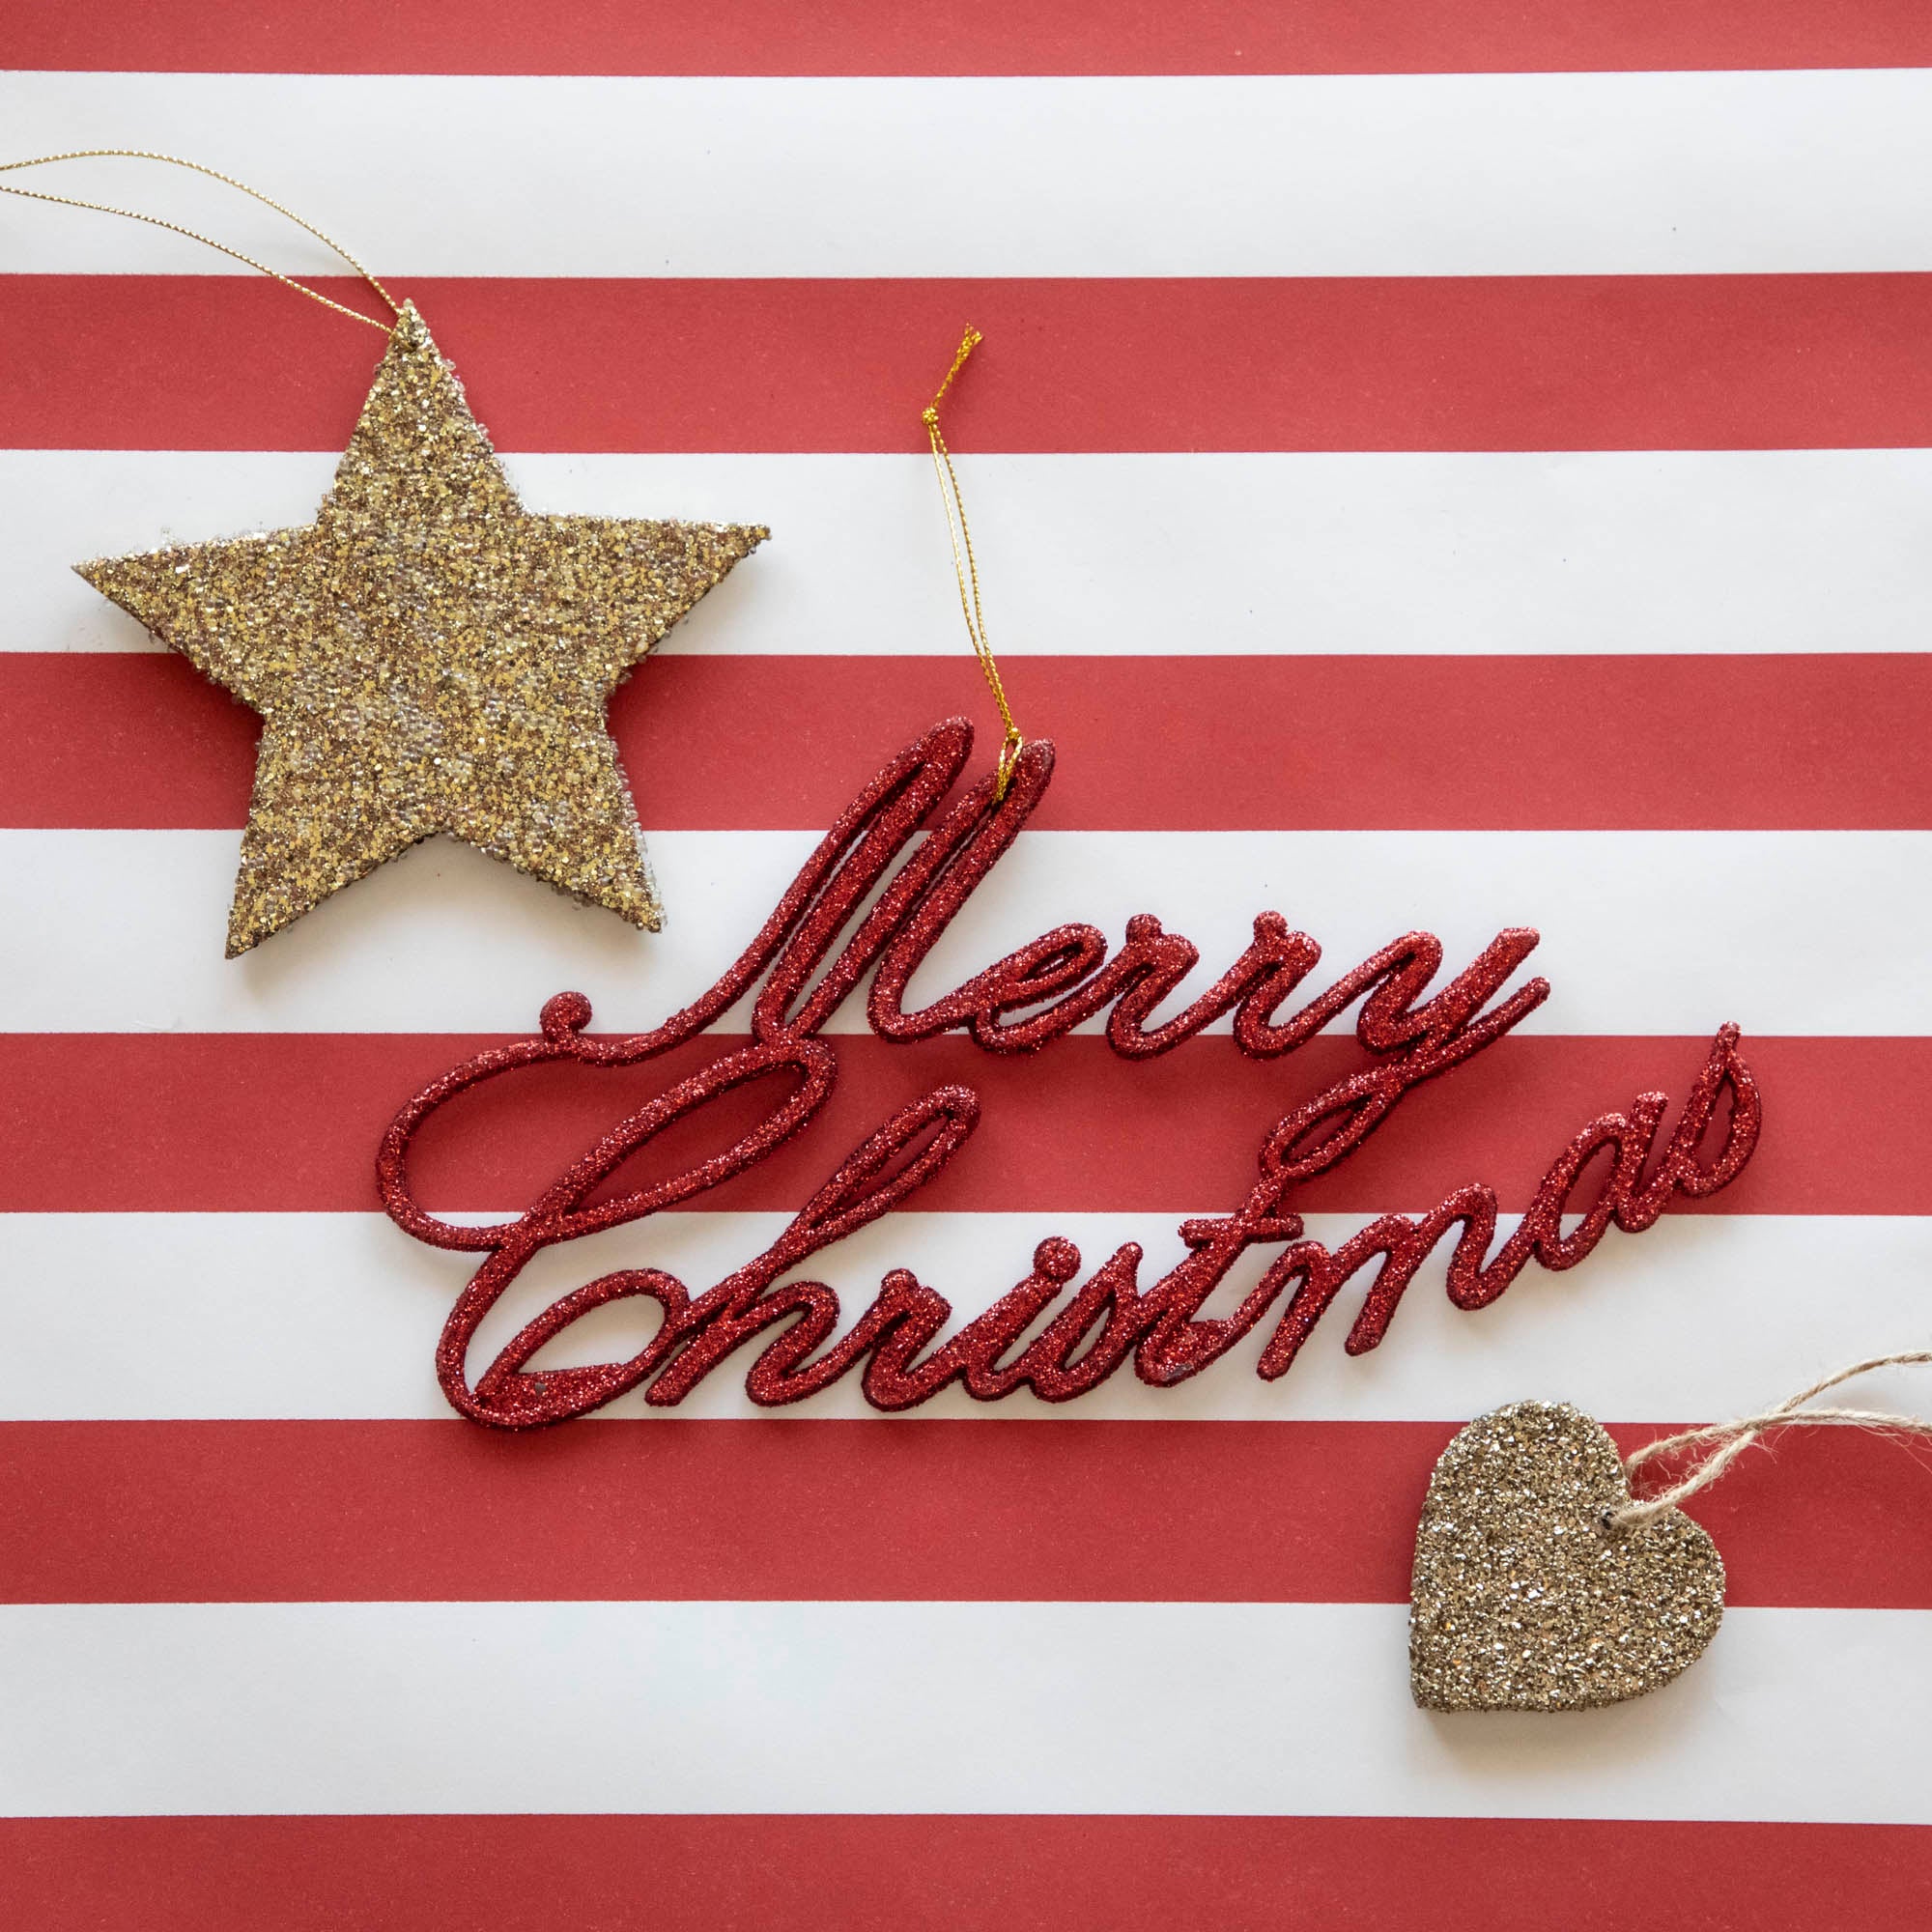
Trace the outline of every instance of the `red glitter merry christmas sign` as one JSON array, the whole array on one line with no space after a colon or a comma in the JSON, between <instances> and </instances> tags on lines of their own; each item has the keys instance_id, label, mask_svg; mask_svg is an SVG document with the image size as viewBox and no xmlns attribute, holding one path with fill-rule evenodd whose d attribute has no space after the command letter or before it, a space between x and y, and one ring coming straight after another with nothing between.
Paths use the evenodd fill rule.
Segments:
<instances>
[{"instance_id":1,"label":"red glitter merry christmas sign","mask_svg":"<svg viewBox=\"0 0 1932 1932\"><path fill-rule=\"evenodd\" d=\"M1378 1347L1419 1266L1452 1234L1447 1293L1464 1310L1494 1301L1530 1261L1558 1271L1585 1260L1608 1228L1648 1229L1675 1196L1708 1197L1735 1179L1756 1147L1762 1104L1733 1024L1719 1030L1669 1139L1657 1147L1669 1096L1648 1092L1580 1126L1556 1155L1518 1228L1497 1245L1497 1195L1480 1181L1456 1189L1425 1215L1385 1214L1334 1249L1305 1236L1293 1190L1346 1159L1424 1082L1450 1072L1516 1027L1550 991L1542 978L1495 997L1539 941L1530 928L1504 929L1467 967L1426 999L1444 950L1428 932L1399 937L1284 1017L1321 950L1273 911L1258 914L1247 950L1193 1003L1158 1025L1151 1017L1199 961L1198 949L1147 914L1132 919L1118 952L1094 926L1065 923L1038 936L920 1010L902 1005L911 977L1025 825L1052 780L1052 744L1027 744L1003 796L989 775L930 825L971 753L972 726L957 718L935 725L878 773L833 826L743 954L701 998L647 1034L592 1038L588 1000L566 992L546 1003L539 1035L475 1055L412 1098L384 1135L377 1164L384 1208L418 1240L484 1257L445 1322L437 1356L440 1384L460 1413L492 1426L531 1427L583 1414L642 1384L648 1404L673 1406L744 1344L768 1336L745 1376L748 1394L764 1406L800 1402L854 1371L874 1407L910 1409L955 1382L980 1401L1027 1389L1047 1402L1075 1399L1131 1361L1143 1381L1164 1387L1206 1370L1281 1307L1257 1372L1279 1378L1346 1282L1374 1267L1345 1347L1353 1354ZM1371 1063L1283 1115L1261 1136L1256 1182L1230 1212L1182 1222L1183 1260L1144 1288L1139 1245L1124 1244L1079 1284L1080 1251L1057 1235L1039 1241L1029 1275L941 1346L952 1305L904 1268L888 1271L873 1301L842 1335L838 1295L825 1283L790 1278L808 1260L915 1197L981 1125L979 1096L965 1085L939 1086L897 1110L841 1162L771 1246L703 1293L649 1265L608 1272L562 1295L530 1321L472 1380L468 1356L479 1324L540 1252L693 1202L810 1128L835 1086L838 1057L821 1031L869 972L867 1021L882 1039L909 1044L959 1030L989 1053L1038 1053L1082 1022L1104 1015L1107 1043L1125 1060L1152 1059L1230 1015L1236 1049L1258 1060L1290 1055L1359 1001L1355 1034ZM754 991L751 1044L728 1051L621 1119L514 1219L487 1227L456 1225L422 1208L409 1184L409 1151L423 1123L457 1095L521 1068L558 1061L595 1071L636 1065L681 1046ZM781 1101L726 1150L631 1192L596 1199L623 1164L726 1095L777 1075L787 1083ZM534 1370L531 1357L591 1311L633 1296L656 1302L664 1318L649 1343L627 1359ZM1233 1316L1203 1319L1206 1302L1249 1248L1281 1248Z\"/></svg>"}]
</instances>

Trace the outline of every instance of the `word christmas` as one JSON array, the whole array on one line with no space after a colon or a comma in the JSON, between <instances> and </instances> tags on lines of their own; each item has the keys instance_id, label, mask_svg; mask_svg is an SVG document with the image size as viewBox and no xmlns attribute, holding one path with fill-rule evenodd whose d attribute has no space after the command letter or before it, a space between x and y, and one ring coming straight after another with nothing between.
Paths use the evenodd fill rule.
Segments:
<instances>
[{"instance_id":1,"label":"word christmas","mask_svg":"<svg viewBox=\"0 0 1932 1932\"><path fill-rule=\"evenodd\" d=\"M1674 1196L1708 1197L1736 1178L1755 1148L1762 1107L1732 1025L1719 1031L1676 1127L1652 1163L1668 1096L1653 1092L1582 1126L1555 1159L1520 1226L1494 1249L1498 1200L1485 1184L1462 1186L1421 1218L1386 1214L1332 1251L1309 1238L1288 1202L1296 1184L1334 1167L1386 1121L1411 1089L1461 1065L1510 1031L1549 993L1541 978L1488 1005L1539 940L1532 929L1505 929L1463 973L1418 1004L1443 959L1440 941L1423 932L1397 939L1288 1017L1276 1017L1319 960L1320 948L1271 911L1255 918L1252 944L1208 990L1165 1023L1147 1022L1198 961L1197 948L1149 915L1133 918L1118 952L1089 924L1057 926L918 1011L902 1006L909 979L1026 823L1051 781L1052 745L1028 743L1003 794L989 776L926 830L971 751L972 726L958 719L937 724L879 773L829 832L748 950L704 996L646 1035L586 1037L590 1003L571 992L546 1003L539 1036L482 1052L411 1100L382 1141L377 1175L385 1211L419 1240L486 1256L446 1321L437 1354L440 1382L455 1408L480 1423L524 1428L581 1415L645 1382L649 1404L675 1405L740 1345L775 1329L746 1375L750 1397L771 1406L810 1397L860 1365L866 1399L888 1411L918 1406L955 1381L980 1401L1025 1389L1055 1403L1086 1393L1131 1358L1141 1379L1161 1386L1191 1378L1237 1344L1289 1293L1258 1372L1279 1378L1345 1283L1378 1263L1345 1346L1357 1354L1380 1343L1409 1280L1454 1228L1447 1293L1465 1310L1492 1303L1532 1259L1552 1271L1576 1266L1609 1228L1647 1230ZM1101 1012L1111 1049L1129 1060L1159 1056L1227 1014L1238 1051L1264 1060L1292 1053L1359 1000L1356 1037L1373 1061L1276 1121L1259 1149L1259 1179L1233 1213L1182 1223L1185 1259L1144 1290L1139 1245L1125 1244L1075 1289L1081 1254L1057 1236L1039 1242L1030 1275L939 1348L951 1304L903 1268L888 1272L872 1304L841 1337L838 1295L825 1283L788 1278L809 1259L904 1203L951 1160L978 1125L979 1099L968 1087L944 1085L902 1107L853 1151L765 1252L702 1294L649 1266L607 1273L563 1295L526 1324L472 1383L467 1356L480 1322L539 1251L679 1206L752 1167L809 1126L833 1090L838 1061L820 1030L869 971L868 1024L884 1039L910 1043L959 1029L988 1052L1033 1052ZM410 1191L407 1157L417 1130L455 1095L514 1069L555 1060L605 1069L653 1059L707 1028L755 987L751 1044L722 1056L627 1116L509 1223L461 1227L427 1213ZM592 1200L624 1161L716 1099L771 1075L786 1076L786 1096L729 1149L637 1191ZM539 1370L535 1353L592 1310L630 1296L657 1302L664 1319L646 1347L625 1360ZM1248 1248L1282 1248L1233 1316L1203 1320L1199 1311ZM1608 1171L1593 1200L1572 1205L1580 1179L1601 1154ZM828 966L832 947L884 881L884 890ZM1704 1152L1723 1101L1721 1144Z\"/></svg>"}]
</instances>

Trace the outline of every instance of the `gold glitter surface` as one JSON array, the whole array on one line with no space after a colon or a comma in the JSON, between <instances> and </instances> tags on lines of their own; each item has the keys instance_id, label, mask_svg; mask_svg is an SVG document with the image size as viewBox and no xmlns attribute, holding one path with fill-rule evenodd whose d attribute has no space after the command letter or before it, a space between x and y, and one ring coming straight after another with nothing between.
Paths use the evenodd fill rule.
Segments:
<instances>
[{"instance_id":1,"label":"gold glitter surface","mask_svg":"<svg viewBox=\"0 0 1932 1932\"><path fill-rule=\"evenodd\" d=\"M655 931L662 919L625 776L604 720L608 696L670 627L769 533L760 527L530 514L522 508L488 440L413 307L406 304L331 488L313 526L83 564L79 573L265 720L226 949L232 958L424 838L446 832L569 894Z\"/></svg>"},{"instance_id":2,"label":"gold glitter surface","mask_svg":"<svg viewBox=\"0 0 1932 1932\"><path fill-rule=\"evenodd\" d=\"M1677 1509L1629 1532L1605 1533L1604 1516L1631 1500L1616 1444L1597 1422L1571 1406L1523 1402L1490 1412L1459 1432L1435 1467L1417 1535L1410 1623L1411 1688L1415 1703L1429 1709L1550 1711L1592 1708L1641 1695L1672 1680L1702 1653L1722 1618L1725 1573L1709 1534Z\"/></svg>"}]
</instances>

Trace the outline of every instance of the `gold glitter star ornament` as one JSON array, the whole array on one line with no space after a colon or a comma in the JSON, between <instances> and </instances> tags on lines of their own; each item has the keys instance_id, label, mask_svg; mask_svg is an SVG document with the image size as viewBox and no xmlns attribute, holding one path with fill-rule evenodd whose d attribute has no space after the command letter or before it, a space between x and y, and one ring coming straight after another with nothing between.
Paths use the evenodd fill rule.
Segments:
<instances>
[{"instance_id":1,"label":"gold glitter star ornament","mask_svg":"<svg viewBox=\"0 0 1932 1932\"><path fill-rule=\"evenodd\" d=\"M609 696L661 638L769 533L762 527L535 514L523 509L456 379L412 306L405 304L329 493L311 526L81 564L79 574L264 719L228 937L231 958L417 842L440 832L463 839L570 895L655 931L663 922L628 784L605 719Z\"/></svg>"}]
</instances>

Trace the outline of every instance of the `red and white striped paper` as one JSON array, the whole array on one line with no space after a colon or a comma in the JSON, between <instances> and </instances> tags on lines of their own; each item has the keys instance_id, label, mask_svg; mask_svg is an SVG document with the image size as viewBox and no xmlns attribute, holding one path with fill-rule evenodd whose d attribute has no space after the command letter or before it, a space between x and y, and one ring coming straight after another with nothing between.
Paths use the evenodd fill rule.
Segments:
<instances>
[{"instance_id":1,"label":"red and white striped paper","mask_svg":"<svg viewBox=\"0 0 1932 1932\"><path fill-rule=\"evenodd\" d=\"M1890 1445L1822 1433L1749 1459L1697 1508L1727 1558L1731 1610L1709 1655L1663 1694L1577 1719L1435 1718L1408 1705L1404 1626L1412 1525L1432 1461L1460 1420L1514 1397L1569 1398L1632 1435L1752 1406L1859 1354L1922 1344L1932 1316L1932 16L1915 0L1263 5L626 9L16 2L0 28L0 140L9 155L107 145L190 154L290 201L415 298L534 507L769 522L775 540L703 605L613 708L671 921L649 940L447 843L419 849L237 964L219 956L254 726L67 571L77 558L308 519L356 414L376 339L166 235L78 213L0 200L0 1909L33 1928L829 1926L1816 1927L1932 1917L1932 1470ZM967 320L987 333L951 409L1003 664L1022 724L1062 747L1048 802L927 969L934 989L1058 920L1156 912L1219 970L1267 905L1319 937L1337 970L1417 925L1464 962L1504 923L1538 924L1551 1001L1305 1195L1321 1238L1484 1178L1516 1208L1577 1123L1652 1085L1682 1094L1719 1022L1739 1019L1768 1107L1761 1152L1730 1191L1471 1317L1419 1280L1379 1351L1349 1360L1339 1312L1279 1384L1251 1375L1262 1338L1183 1388L873 1418L844 1387L774 1420L716 1378L676 1416L636 1403L541 1437L497 1437L447 1416L430 1354L465 1263L413 1246L373 1210L374 1143L404 1096L571 985L609 1028L646 1026L714 979L858 784L934 717L978 706L916 416ZM1211 1037L1138 1067L1077 1037L1030 1064L873 1041L848 1012L827 1123L706 1204L545 1258L519 1309L622 1260L706 1284L755 1250L870 1123L941 1079L980 1089L983 1130L918 1204L825 1258L850 1309L902 1264L973 1314L1019 1278L1040 1235L1178 1254L1175 1223L1239 1198L1262 1129L1340 1063L1341 1040L1262 1066ZM542 1102L422 1156L438 1206L510 1210L588 1120ZM213 185L105 161L21 183L153 209L309 274L321 256Z\"/></svg>"}]
</instances>

